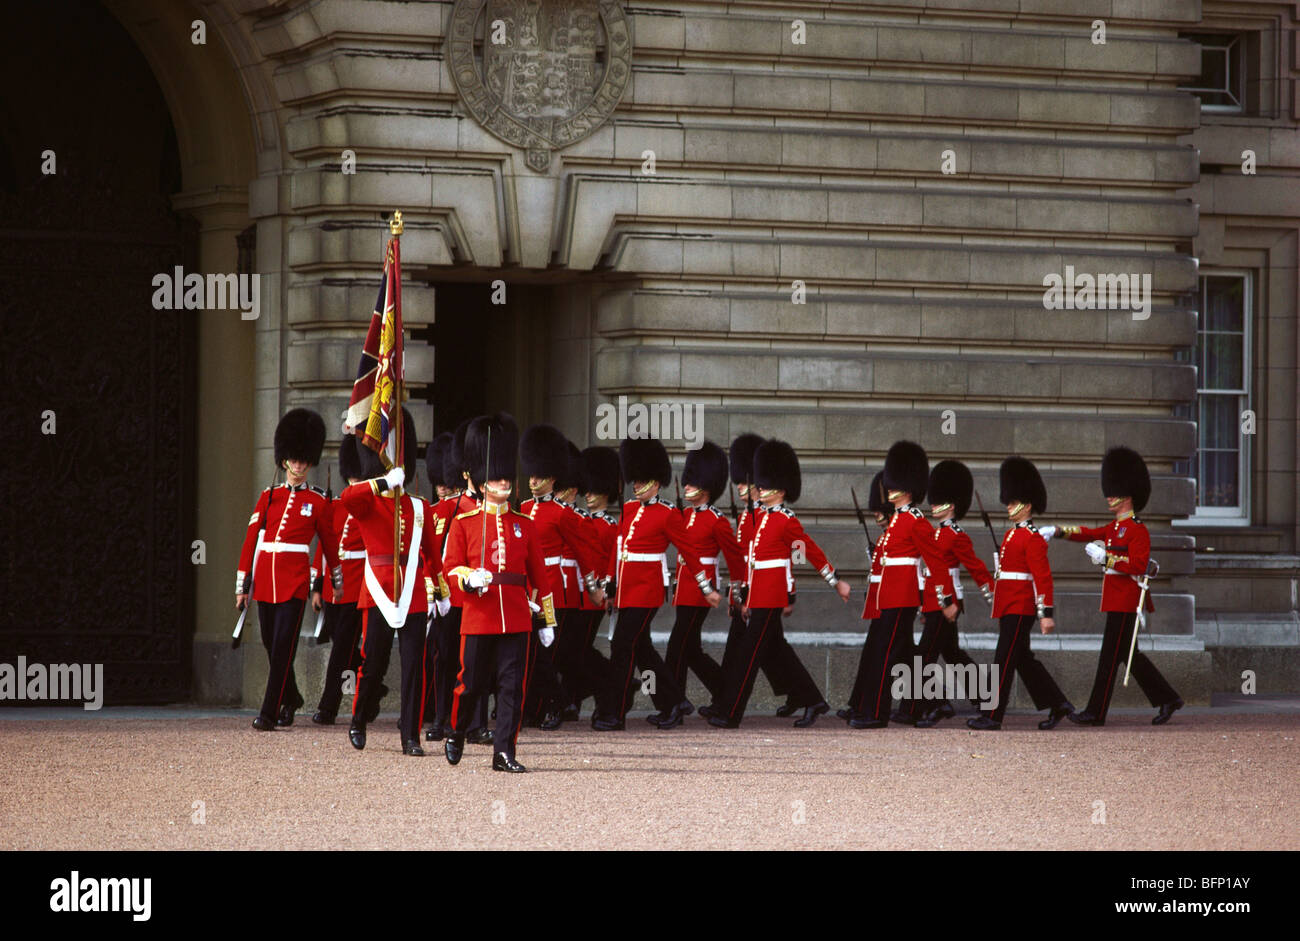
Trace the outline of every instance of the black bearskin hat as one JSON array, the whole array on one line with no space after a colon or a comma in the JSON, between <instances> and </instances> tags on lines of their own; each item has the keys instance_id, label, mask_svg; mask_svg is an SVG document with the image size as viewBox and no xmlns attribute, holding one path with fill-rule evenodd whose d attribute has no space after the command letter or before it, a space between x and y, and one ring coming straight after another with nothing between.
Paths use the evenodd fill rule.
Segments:
<instances>
[{"instance_id":1,"label":"black bearskin hat","mask_svg":"<svg viewBox=\"0 0 1300 941\"><path fill-rule=\"evenodd\" d=\"M1000 484L1000 501L1005 506L1015 502L1028 503L1035 514L1045 511L1048 502L1045 485L1035 465L1024 457L1009 457L1002 463L999 474Z\"/></svg>"},{"instance_id":2,"label":"black bearskin hat","mask_svg":"<svg viewBox=\"0 0 1300 941\"><path fill-rule=\"evenodd\" d=\"M366 479L363 470L360 457L357 450L359 442L354 434L344 434L340 443L338 455L340 475L343 481Z\"/></svg>"},{"instance_id":3,"label":"black bearskin hat","mask_svg":"<svg viewBox=\"0 0 1300 941\"><path fill-rule=\"evenodd\" d=\"M323 419L314 411L303 408L294 408L287 412L278 423L274 435L274 456L277 467L282 467L286 460L303 461L314 466L319 463L325 440L325 428Z\"/></svg>"},{"instance_id":4,"label":"black bearskin hat","mask_svg":"<svg viewBox=\"0 0 1300 941\"><path fill-rule=\"evenodd\" d=\"M731 482L738 484L751 482L753 478L753 464L754 454L764 440L761 436L751 433L746 433L739 436L732 442L729 455L729 468Z\"/></svg>"},{"instance_id":5,"label":"black bearskin hat","mask_svg":"<svg viewBox=\"0 0 1300 941\"><path fill-rule=\"evenodd\" d=\"M463 456L464 463L477 489L481 489L486 466L486 480L515 480L519 435L515 420L508 413L500 412L492 416L479 416L471 421L466 432Z\"/></svg>"},{"instance_id":6,"label":"black bearskin hat","mask_svg":"<svg viewBox=\"0 0 1300 941\"><path fill-rule=\"evenodd\" d=\"M920 503L925 499L929 478L929 468L927 454L920 445L909 441L898 441L891 446L886 456L883 479L887 491L897 491L911 493L912 503Z\"/></svg>"},{"instance_id":7,"label":"black bearskin hat","mask_svg":"<svg viewBox=\"0 0 1300 941\"><path fill-rule=\"evenodd\" d=\"M974 488L972 473L964 463L954 460L944 460L935 465L931 472L929 480L929 501L932 506L953 505L953 519L961 520L969 510Z\"/></svg>"},{"instance_id":8,"label":"black bearskin hat","mask_svg":"<svg viewBox=\"0 0 1300 941\"><path fill-rule=\"evenodd\" d=\"M692 486L708 492L710 501L718 501L727 488L729 465L728 455L714 442L705 440L699 449L687 451L681 479L682 487Z\"/></svg>"},{"instance_id":9,"label":"black bearskin hat","mask_svg":"<svg viewBox=\"0 0 1300 941\"><path fill-rule=\"evenodd\" d=\"M622 440L619 450L620 464L624 480L628 482L642 482L657 481L662 488L668 486L672 479L672 470L670 461L662 442L655 438L635 439L630 438Z\"/></svg>"},{"instance_id":10,"label":"black bearskin hat","mask_svg":"<svg viewBox=\"0 0 1300 941\"><path fill-rule=\"evenodd\" d=\"M464 474L466 470L464 459L464 446L466 433L471 421L467 419L459 424L453 433L443 457L443 476L447 486L457 489L461 489L465 486Z\"/></svg>"},{"instance_id":11,"label":"black bearskin hat","mask_svg":"<svg viewBox=\"0 0 1300 941\"><path fill-rule=\"evenodd\" d=\"M566 463L561 473L557 474L554 485L555 491L565 491L573 488L582 492L581 455L576 445L566 440Z\"/></svg>"},{"instance_id":12,"label":"black bearskin hat","mask_svg":"<svg viewBox=\"0 0 1300 941\"><path fill-rule=\"evenodd\" d=\"M403 464L407 489L411 488L417 480L419 447L413 418L409 410L403 407L403 447L404 457ZM354 436L356 440L354 446L359 459L360 479L370 479L384 476L386 472L378 453L363 444L359 436Z\"/></svg>"},{"instance_id":13,"label":"black bearskin hat","mask_svg":"<svg viewBox=\"0 0 1300 941\"><path fill-rule=\"evenodd\" d=\"M554 425L539 423L531 426L524 431L521 440L521 461L523 473L526 477L552 478L556 480L556 489L561 489L558 485L559 478L566 476L569 457L567 438Z\"/></svg>"},{"instance_id":14,"label":"black bearskin hat","mask_svg":"<svg viewBox=\"0 0 1300 941\"><path fill-rule=\"evenodd\" d=\"M444 432L434 437L429 444L426 453L426 472L435 496L437 486L449 487L456 489L460 487L461 483L459 476L453 479L447 478L445 472L445 459L453 438L452 433Z\"/></svg>"},{"instance_id":15,"label":"black bearskin hat","mask_svg":"<svg viewBox=\"0 0 1300 941\"><path fill-rule=\"evenodd\" d=\"M868 512L874 514L879 513L887 517L894 513L894 505L887 500L883 479L884 475L882 470L874 476L871 482L868 500Z\"/></svg>"},{"instance_id":16,"label":"black bearskin hat","mask_svg":"<svg viewBox=\"0 0 1300 941\"><path fill-rule=\"evenodd\" d=\"M772 439L761 444L754 454L754 483L760 489L785 491L785 502L792 503L798 500L801 492L801 475L797 454L787 442Z\"/></svg>"},{"instance_id":17,"label":"black bearskin hat","mask_svg":"<svg viewBox=\"0 0 1300 941\"><path fill-rule=\"evenodd\" d=\"M605 495L612 504L621 504L623 487L620 478L620 463L618 454L612 448L605 446L593 446L581 451L582 475L583 481L581 485L582 492L591 495Z\"/></svg>"},{"instance_id":18,"label":"black bearskin hat","mask_svg":"<svg viewBox=\"0 0 1300 941\"><path fill-rule=\"evenodd\" d=\"M1148 502L1151 491L1151 483L1149 473L1143 458L1135 451L1126 447L1115 447L1108 450L1102 462L1101 479L1104 497L1131 497L1134 511L1139 513Z\"/></svg>"}]
</instances>

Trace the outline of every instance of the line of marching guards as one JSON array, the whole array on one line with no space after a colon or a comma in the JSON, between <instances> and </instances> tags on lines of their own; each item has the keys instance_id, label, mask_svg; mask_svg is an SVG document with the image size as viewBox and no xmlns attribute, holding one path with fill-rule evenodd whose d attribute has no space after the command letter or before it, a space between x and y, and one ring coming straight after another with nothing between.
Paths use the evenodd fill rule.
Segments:
<instances>
[{"instance_id":1,"label":"line of marching guards","mask_svg":"<svg viewBox=\"0 0 1300 941\"><path fill-rule=\"evenodd\" d=\"M521 435L509 414L480 416L429 442L425 468L437 501L411 494L419 448L411 415L404 410L404 464L386 472L377 454L345 429L337 464L346 486L337 497L306 482L324 447L324 422L314 411L293 408L277 426L273 452L286 481L263 491L248 524L236 580L236 608L255 600L270 671L255 727L263 732L290 725L304 701L292 668L307 604L318 612L316 637L333 644L314 723L335 724L348 679L355 676L349 740L359 750L388 690L383 684L395 639L400 659L400 730L403 753L421 757L423 741L442 741L448 762L458 764L467 743L491 745L493 770L524 772L514 751L523 724L551 731L578 719L585 699L594 698L593 730L621 731L638 688L649 693L657 710L647 721L670 731L695 711L719 729L739 727L759 671L785 701L776 713L806 729L831 707L783 633L795 601L794 566L808 563L847 604L852 590L791 509L802 489L798 456L788 443L744 433L725 450L709 441L688 453L678 483L662 442L646 438L580 450L551 424L532 425ZM1049 730L1066 717L1082 725L1104 725L1120 663L1126 662L1163 723L1184 703L1143 653L1129 650L1139 618L1149 611L1150 535L1138 516L1151 492L1143 458L1129 448L1112 448L1101 463L1101 489L1113 520L1103 527L1034 524L1047 505L1044 481L1030 460L1010 456L1000 468L1000 501L1009 520L990 573L960 524L975 493L970 469L957 460L930 465L919 444L895 442L868 488L868 509L883 532L870 548L870 572L862 617L869 625L852 693L837 715L856 729L935 725L957 714L950 701L891 697L891 667L900 662L973 664L959 645L957 623L963 609L963 569L986 598L998 623L996 705L967 720L973 730L1000 729L1014 676L1019 675ZM1054 630L1053 585L1046 544L1052 537L1084 542L1090 560L1102 568L1105 632L1091 696L1085 710L1077 711L1029 647L1035 620L1043 634ZM702 624L725 595L731 623L721 664L701 647ZM666 600L676 609L665 657L651 643L650 625ZM685 695L688 670L695 673L712 699L697 710ZM519 461L532 494L516 508L510 504ZM608 658L594 644L605 613L612 623ZM918 644L912 630L919 611L924 625ZM675 573L668 564L668 546L676 548Z\"/></svg>"}]
</instances>

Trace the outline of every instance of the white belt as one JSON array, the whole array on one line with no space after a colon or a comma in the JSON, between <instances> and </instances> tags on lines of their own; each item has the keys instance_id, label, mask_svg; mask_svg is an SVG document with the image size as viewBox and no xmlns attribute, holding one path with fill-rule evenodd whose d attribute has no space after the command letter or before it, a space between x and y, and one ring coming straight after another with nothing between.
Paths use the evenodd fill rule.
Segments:
<instances>
[{"instance_id":1,"label":"white belt","mask_svg":"<svg viewBox=\"0 0 1300 941\"><path fill-rule=\"evenodd\" d=\"M901 565L914 566L921 560L917 557L887 557L882 564L885 566L903 566Z\"/></svg>"},{"instance_id":2,"label":"white belt","mask_svg":"<svg viewBox=\"0 0 1300 941\"><path fill-rule=\"evenodd\" d=\"M558 556L544 557L544 564L549 565L561 565L564 561L563 557Z\"/></svg>"},{"instance_id":3,"label":"white belt","mask_svg":"<svg viewBox=\"0 0 1300 941\"><path fill-rule=\"evenodd\" d=\"M790 564L790 560L788 559L774 559L754 561L751 566L754 571L763 569L780 568L784 568L786 573L787 591L793 591L794 585Z\"/></svg>"},{"instance_id":4,"label":"white belt","mask_svg":"<svg viewBox=\"0 0 1300 941\"><path fill-rule=\"evenodd\" d=\"M276 542L262 544L261 551L274 553L295 552L309 553L309 544L292 544Z\"/></svg>"},{"instance_id":5,"label":"white belt","mask_svg":"<svg viewBox=\"0 0 1300 941\"><path fill-rule=\"evenodd\" d=\"M366 558L366 550L349 550L347 551L340 552L338 557L340 561L347 560L362 559Z\"/></svg>"},{"instance_id":6,"label":"white belt","mask_svg":"<svg viewBox=\"0 0 1300 941\"><path fill-rule=\"evenodd\" d=\"M716 565L718 560L716 556L714 557L700 557L699 560L701 564L710 565Z\"/></svg>"},{"instance_id":7,"label":"white belt","mask_svg":"<svg viewBox=\"0 0 1300 941\"><path fill-rule=\"evenodd\" d=\"M997 576L998 580L1032 581L1033 577L1031 573L1026 572L1006 571L998 571Z\"/></svg>"},{"instance_id":8,"label":"white belt","mask_svg":"<svg viewBox=\"0 0 1300 941\"><path fill-rule=\"evenodd\" d=\"M666 587L670 583L670 579L666 553L648 553L626 552L622 557L622 561L627 562L659 562L662 568L663 583Z\"/></svg>"},{"instance_id":9,"label":"white belt","mask_svg":"<svg viewBox=\"0 0 1300 941\"><path fill-rule=\"evenodd\" d=\"M1127 577L1140 584L1140 577L1129 573L1120 572L1111 568L1106 568L1103 573L1107 576Z\"/></svg>"},{"instance_id":10,"label":"white belt","mask_svg":"<svg viewBox=\"0 0 1300 941\"><path fill-rule=\"evenodd\" d=\"M869 576L870 583L874 584L881 583L883 576L879 575L873 574Z\"/></svg>"},{"instance_id":11,"label":"white belt","mask_svg":"<svg viewBox=\"0 0 1300 941\"><path fill-rule=\"evenodd\" d=\"M960 567L954 567L949 569L949 573L951 578L956 598L960 600L964 598L964 593L960 581L960 575L961 571Z\"/></svg>"}]
</instances>

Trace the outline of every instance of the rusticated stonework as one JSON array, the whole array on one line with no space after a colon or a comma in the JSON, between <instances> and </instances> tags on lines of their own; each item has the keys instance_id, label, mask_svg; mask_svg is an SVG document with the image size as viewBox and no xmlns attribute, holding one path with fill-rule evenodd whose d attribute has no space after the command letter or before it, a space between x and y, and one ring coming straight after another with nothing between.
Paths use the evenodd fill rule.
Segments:
<instances>
[{"instance_id":1,"label":"rusticated stonework","mask_svg":"<svg viewBox=\"0 0 1300 941\"><path fill-rule=\"evenodd\" d=\"M618 0L575 0L545 4L536 0L457 0L453 10L448 40L451 71L463 102L480 124L502 140L525 149L528 166L541 173L549 167L552 152L582 139L601 126L615 109L630 78L631 42L627 21Z\"/></svg>"}]
</instances>

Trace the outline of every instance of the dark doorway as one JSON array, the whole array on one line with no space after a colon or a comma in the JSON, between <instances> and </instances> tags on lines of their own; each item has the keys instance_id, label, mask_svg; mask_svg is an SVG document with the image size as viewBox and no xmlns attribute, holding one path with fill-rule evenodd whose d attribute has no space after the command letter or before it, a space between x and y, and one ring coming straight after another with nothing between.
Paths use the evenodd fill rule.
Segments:
<instances>
[{"instance_id":1,"label":"dark doorway","mask_svg":"<svg viewBox=\"0 0 1300 941\"><path fill-rule=\"evenodd\" d=\"M190 689L192 625L194 450L194 314L152 309L152 278L179 265L197 272L196 235L171 210L170 196L181 188L177 142L165 100L145 60L115 18L90 0L45 0L6 9L6 28L0 35L0 81L17 92L0 104L0 308L4 426L10 438L0 484L0 588L6 603L0 626L0 663L103 664L105 703L155 703L188 699ZM55 173L42 173L46 150L53 153Z\"/></svg>"}]
</instances>

